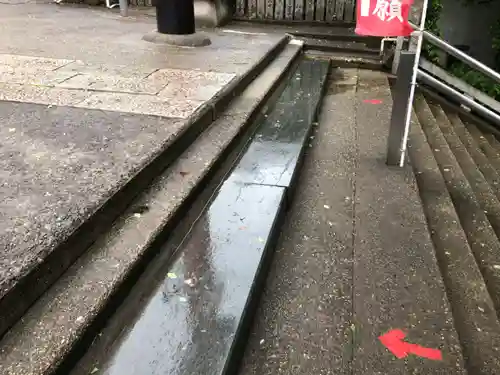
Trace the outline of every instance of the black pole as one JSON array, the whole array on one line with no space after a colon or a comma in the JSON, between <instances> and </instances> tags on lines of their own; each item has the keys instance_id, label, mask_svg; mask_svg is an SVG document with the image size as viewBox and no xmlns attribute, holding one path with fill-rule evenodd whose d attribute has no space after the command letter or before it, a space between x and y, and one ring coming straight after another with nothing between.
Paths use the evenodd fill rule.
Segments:
<instances>
[{"instance_id":1,"label":"black pole","mask_svg":"<svg viewBox=\"0 0 500 375\"><path fill-rule=\"evenodd\" d=\"M194 4L193 0L156 0L157 31L161 34L182 35L195 34L195 25Z\"/></svg>"}]
</instances>

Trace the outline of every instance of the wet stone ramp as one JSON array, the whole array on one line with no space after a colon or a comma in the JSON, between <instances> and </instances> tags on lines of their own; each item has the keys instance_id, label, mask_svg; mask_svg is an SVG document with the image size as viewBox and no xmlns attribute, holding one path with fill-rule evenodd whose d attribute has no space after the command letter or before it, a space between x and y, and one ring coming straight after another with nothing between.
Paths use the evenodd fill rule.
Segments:
<instances>
[{"instance_id":1,"label":"wet stone ramp","mask_svg":"<svg viewBox=\"0 0 500 375\"><path fill-rule=\"evenodd\" d=\"M156 287L138 315L111 345L106 345L107 328L74 370L71 375L94 373L110 375L161 374L233 374L241 356L249 324L271 260L274 245L286 204L287 193L292 186L317 113L329 67L329 62L302 59L273 107L266 112L248 148L183 241L171 263L163 281Z\"/></svg>"}]
</instances>

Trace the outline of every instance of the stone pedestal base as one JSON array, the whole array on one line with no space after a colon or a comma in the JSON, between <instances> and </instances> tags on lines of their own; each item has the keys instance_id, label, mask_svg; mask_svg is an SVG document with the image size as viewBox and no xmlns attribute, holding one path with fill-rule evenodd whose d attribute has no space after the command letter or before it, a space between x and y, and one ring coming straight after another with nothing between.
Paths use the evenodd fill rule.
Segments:
<instances>
[{"instance_id":1,"label":"stone pedestal base","mask_svg":"<svg viewBox=\"0 0 500 375\"><path fill-rule=\"evenodd\" d=\"M199 33L189 34L185 35L163 34L154 31L143 36L143 40L153 43L158 44L166 44L175 46L194 47L198 47L210 45L211 43L210 39L206 35Z\"/></svg>"}]
</instances>

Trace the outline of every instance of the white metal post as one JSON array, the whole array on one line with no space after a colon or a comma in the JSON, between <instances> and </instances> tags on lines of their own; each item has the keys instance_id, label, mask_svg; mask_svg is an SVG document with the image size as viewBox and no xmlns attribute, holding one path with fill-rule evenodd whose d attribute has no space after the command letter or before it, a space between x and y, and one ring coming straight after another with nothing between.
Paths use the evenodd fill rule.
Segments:
<instances>
[{"instance_id":1,"label":"white metal post","mask_svg":"<svg viewBox=\"0 0 500 375\"><path fill-rule=\"evenodd\" d=\"M419 30L415 31L418 33L417 38L417 43L415 53L415 60L412 77L411 86L408 102L407 111L405 119L405 126L403 138L401 145L400 167L404 167L405 156L407 147L409 131L411 120L412 106L414 98L417 78L417 74L419 62L421 54L423 41L423 32L425 28L426 15L427 15L428 0L424 0L421 18L420 23Z\"/></svg>"}]
</instances>

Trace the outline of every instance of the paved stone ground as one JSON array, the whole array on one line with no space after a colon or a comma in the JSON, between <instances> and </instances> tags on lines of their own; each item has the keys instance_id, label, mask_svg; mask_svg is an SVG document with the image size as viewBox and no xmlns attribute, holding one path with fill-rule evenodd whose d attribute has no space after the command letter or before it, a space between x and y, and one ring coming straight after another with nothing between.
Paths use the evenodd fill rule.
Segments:
<instances>
[{"instance_id":1,"label":"paved stone ground","mask_svg":"<svg viewBox=\"0 0 500 375\"><path fill-rule=\"evenodd\" d=\"M213 45L199 49L175 48L147 43L141 39L144 34L155 28L154 18L140 15L122 18L114 12L99 8L92 9L48 3L44 4L26 4L22 6L0 4L0 100L20 101L52 105L62 105L174 117L187 117L205 101L209 99L238 74L243 72L267 50L278 36L229 34L224 33L210 34ZM26 18L30 21L29 31L30 37L26 36Z\"/></svg>"},{"instance_id":2,"label":"paved stone ground","mask_svg":"<svg viewBox=\"0 0 500 375\"><path fill-rule=\"evenodd\" d=\"M345 68L336 76L325 97L317 131L312 142L313 146L306 158L293 201L275 255L239 375L306 375L464 374L461 352L444 289L411 170L391 169L385 165L385 138L391 101L387 83L382 73ZM443 361L433 361L413 356L399 360L380 344L377 337L394 328L403 329L409 336L408 341L443 350ZM364 103L371 99L381 100L380 104Z\"/></svg>"},{"instance_id":3,"label":"paved stone ground","mask_svg":"<svg viewBox=\"0 0 500 375\"><path fill-rule=\"evenodd\" d=\"M15 280L26 272L100 206L115 191L163 148L168 141L186 125L189 117L229 82L248 70L275 44L280 36L230 34L221 32L210 34L213 44L199 49L179 48L151 44L142 40L142 36L155 28L155 19L137 14L125 19L107 9L38 3L1 2L0 7L0 174L0 298Z\"/></svg>"}]
</instances>

